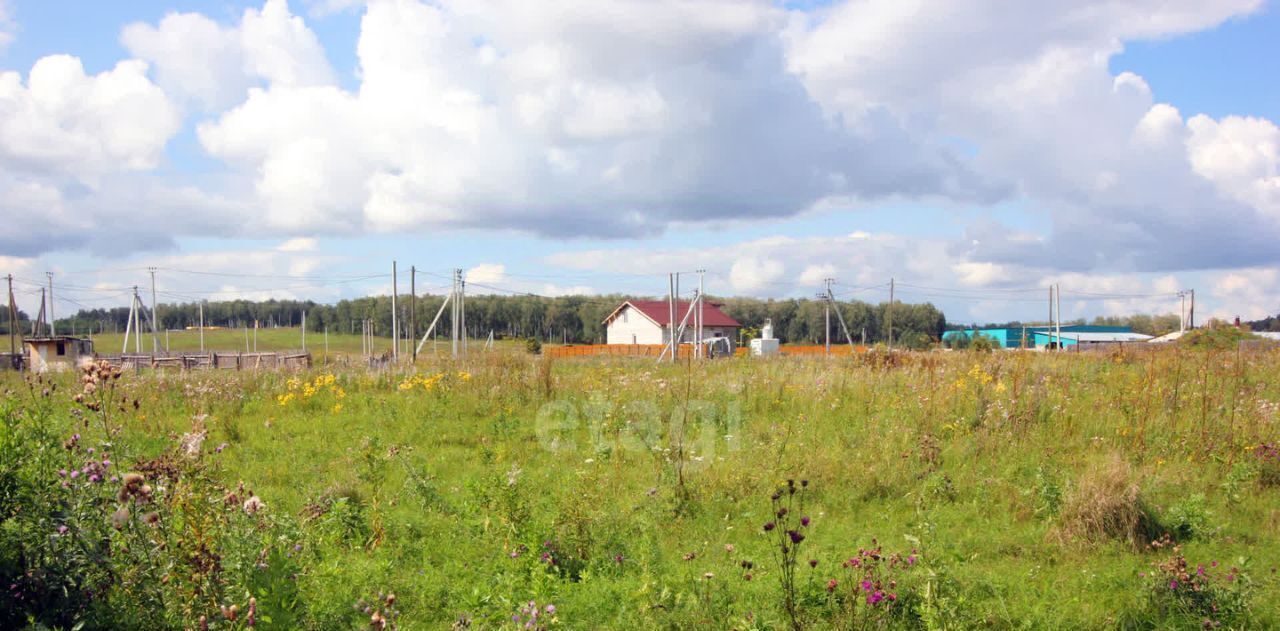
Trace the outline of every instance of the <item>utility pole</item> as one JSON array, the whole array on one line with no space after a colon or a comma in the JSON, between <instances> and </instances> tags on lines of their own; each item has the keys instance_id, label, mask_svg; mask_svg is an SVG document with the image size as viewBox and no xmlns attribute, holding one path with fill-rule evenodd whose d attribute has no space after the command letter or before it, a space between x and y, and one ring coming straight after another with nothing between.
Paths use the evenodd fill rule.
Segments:
<instances>
[{"instance_id":1,"label":"utility pole","mask_svg":"<svg viewBox=\"0 0 1280 631\"><path fill-rule=\"evenodd\" d=\"M827 279L828 283L827 287L826 298L829 310L834 305L838 321L849 345L852 353L855 349L851 334L844 319L841 311L835 303L834 296L830 288L830 283L835 279ZM828 329L828 355L830 351L829 348L829 314L827 323ZM863 333L865 339L865 327Z\"/></svg>"},{"instance_id":2,"label":"utility pole","mask_svg":"<svg viewBox=\"0 0 1280 631\"><path fill-rule=\"evenodd\" d=\"M886 312L887 328L888 350L892 351L893 347L893 337L892 318L894 302L895 283L895 279L891 277L888 308Z\"/></svg>"},{"instance_id":3,"label":"utility pole","mask_svg":"<svg viewBox=\"0 0 1280 631\"><path fill-rule=\"evenodd\" d=\"M8 305L7 309L9 318L9 332L11 351L11 356L16 354L16 330L18 326L14 299L12 287L13 278L12 274L7 275L8 287Z\"/></svg>"},{"instance_id":4,"label":"utility pole","mask_svg":"<svg viewBox=\"0 0 1280 631\"><path fill-rule=\"evenodd\" d=\"M398 283L397 262L393 259L392 270L392 282L391 311L392 337L392 356L393 360L398 359L399 349L399 336L397 314L397 305Z\"/></svg>"},{"instance_id":5,"label":"utility pole","mask_svg":"<svg viewBox=\"0 0 1280 631\"><path fill-rule=\"evenodd\" d=\"M156 291L155 279L156 267L148 267L151 278L151 290L152 296L151 317L153 344L153 352L158 353L159 349L157 329L158 325Z\"/></svg>"},{"instance_id":6,"label":"utility pole","mask_svg":"<svg viewBox=\"0 0 1280 631\"><path fill-rule=\"evenodd\" d=\"M205 301L203 298L199 304L199 325L200 347L201 352L205 352L204 323L203 309Z\"/></svg>"},{"instance_id":7,"label":"utility pole","mask_svg":"<svg viewBox=\"0 0 1280 631\"><path fill-rule=\"evenodd\" d=\"M696 357L702 358L704 355L703 340L704 332L703 328L704 324L704 283L705 269L697 270L699 277L699 284L697 298L697 310L695 314L696 319L695 350Z\"/></svg>"},{"instance_id":8,"label":"utility pole","mask_svg":"<svg viewBox=\"0 0 1280 631\"><path fill-rule=\"evenodd\" d=\"M669 330L667 336L667 346L671 347L671 361L675 361L676 353L676 274L667 274L667 311L668 323L667 327Z\"/></svg>"},{"instance_id":9,"label":"utility pole","mask_svg":"<svg viewBox=\"0 0 1280 631\"><path fill-rule=\"evenodd\" d=\"M460 319L460 327L462 351L463 356L466 356L468 345L468 336L466 320L465 301L465 279L463 270L459 268L459 283L460 293L459 297Z\"/></svg>"},{"instance_id":10,"label":"utility pole","mask_svg":"<svg viewBox=\"0 0 1280 631\"><path fill-rule=\"evenodd\" d=\"M54 316L54 305L53 276L53 272L47 272L48 282L48 300L49 310L48 308L50 327L50 336L56 336L56 322Z\"/></svg>"},{"instance_id":11,"label":"utility pole","mask_svg":"<svg viewBox=\"0 0 1280 631\"><path fill-rule=\"evenodd\" d=\"M301 317L301 332L302 352L305 353L306 351L306 311L304 310Z\"/></svg>"},{"instance_id":12,"label":"utility pole","mask_svg":"<svg viewBox=\"0 0 1280 631\"><path fill-rule=\"evenodd\" d=\"M1055 284L1055 309L1056 315L1055 336L1058 346L1058 350L1062 350L1061 323L1060 284ZM1077 335L1077 340L1078 342L1079 335Z\"/></svg>"},{"instance_id":13,"label":"utility pole","mask_svg":"<svg viewBox=\"0 0 1280 631\"><path fill-rule=\"evenodd\" d=\"M1046 349L1052 349L1054 346L1053 326L1054 322L1054 284L1049 286L1048 302L1049 308L1048 325L1046 334L1048 342L1047 341Z\"/></svg>"},{"instance_id":14,"label":"utility pole","mask_svg":"<svg viewBox=\"0 0 1280 631\"><path fill-rule=\"evenodd\" d=\"M1176 292L1181 301L1180 310L1180 325L1179 332L1185 332L1186 328L1186 302L1187 292L1184 290Z\"/></svg>"},{"instance_id":15,"label":"utility pole","mask_svg":"<svg viewBox=\"0 0 1280 631\"><path fill-rule=\"evenodd\" d=\"M1194 288L1190 290L1190 300L1189 323L1189 328L1193 330L1195 329L1195 290Z\"/></svg>"},{"instance_id":16,"label":"utility pole","mask_svg":"<svg viewBox=\"0 0 1280 631\"><path fill-rule=\"evenodd\" d=\"M456 267L454 270L451 292L452 301L451 308L451 350L452 356L456 358L458 353L459 308L458 307L458 287L460 272Z\"/></svg>"},{"instance_id":17,"label":"utility pole","mask_svg":"<svg viewBox=\"0 0 1280 631\"><path fill-rule=\"evenodd\" d=\"M825 302L824 325L825 335L825 353L830 356L831 350L830 333L831 289L832 277L824 279L826 287L826 292L823 297Z\"/></svg>"},{"instance_id":18,"label":"utility pole","mask_svg":"<svg viewBox=\"0 0 1280 631\"><path fill-rule=\"evenodd\" d=\"M410 313L410 333L409 338L411 343L417 339L416 330L416 266L411 266L411 290ZM412 359L416 364L416 359L418 352L416 343L412 352Z\"/></svg>"}]
</instances>

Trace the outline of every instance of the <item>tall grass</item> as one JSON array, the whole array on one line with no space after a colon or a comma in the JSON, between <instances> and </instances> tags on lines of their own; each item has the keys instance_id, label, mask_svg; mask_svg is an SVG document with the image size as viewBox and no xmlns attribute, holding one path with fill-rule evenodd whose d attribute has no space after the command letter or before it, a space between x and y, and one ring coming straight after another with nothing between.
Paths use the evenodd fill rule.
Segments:
<instances>
[{"instance_id":1,"label":"tall grass","mask_svg":"<svg viewBox=\"0 0 1280 631\"><path fill-rule=\"evenodd\" d=\"M1280 441L1280 354L1263 350L1236 352L1174 350L1143 354L903 353L840 358L733 359L672 366L625 358L550 362L515 351L477 355L466 361L431 360L388 372L126 374L115 383L111 438L74 397L84 387L77 377L3 378L5 435L0 441L0 588L26 574L32 550L57 554L45 544L67 506L46 501L60 482L48 453L75 432L83 445L110 446L122 472L177 453L182 436L205 432L196 466L210 496L250 487L266 510L246 516L243 504L208 527L209 550L238 550L231 538L254 524L288 563L288 599L278 598L280 575L256 583L252 569L236 581L237 594L165 600L157 624L245 626L243 613L230 622L220 607L248 603L298 627L500 628L514 624L566 628L973 628L1188 627L1217 622L1261 628L1279 626L1280 517L1274 446ZM1166 532L1189 568L1216 561L1237 571L1214 573L1211 602L1173 598L1152 585L1171 549L1151 547ZM86 622L86 628L110 626L111 598L67 621L8 593L0 596L0 626ZM803 545L779 556L779 508L770 498L790 480L805 480L803 525L781 530L803 533ZM157 511L166 524L196 497L189 494ZM79 518L108 520L115 500L93 509ZM166 594L164 578L137 574L144 583Z\"/></svg>"}]
</instances>

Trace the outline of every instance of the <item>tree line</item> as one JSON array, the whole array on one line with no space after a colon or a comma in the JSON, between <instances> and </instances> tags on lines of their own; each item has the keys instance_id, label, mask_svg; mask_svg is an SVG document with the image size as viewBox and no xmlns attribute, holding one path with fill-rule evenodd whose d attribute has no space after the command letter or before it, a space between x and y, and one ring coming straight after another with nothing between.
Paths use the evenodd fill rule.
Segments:
<instances>
[{"instance_id":1,"label":"tree line","mask_svg":"<svg viewBox=\"0 0 1280 631\"><path fill-rule=\"evenodd\" d=\"M610 295L545 297L526 295L476 295L465 297L467 333L472 337L525 338L567 343L605 343L606 335L603 319L630 296ZM370 321L375 336L391 336L391 296L374 296L321 304L309 300L221 301L203 303L204 325L237 328L258 326L263 328L300 326L305 312L308 331L359 334L363 321ZM944 314L931 304L911 304L895 301L891 315L888 303L873 304L859 301L833 303L830 321L832 343L845 343L835 310L842 314L854 342L885 342L891 320L895 343L905 346L926 346L939 338L947 326ZM772 321L776 338L788 343L822 344L826 335L826 301L809 299L707 298L721 307L723 311L744 325L743 340L755 337L766 321ZM112 333L125 331L129 313L128 307L82 310L57 322L59 333ZM444 296L401 296L397 301L397 321L404 335L409 335L412 314L416 315L418 335L422 335L443 303ZM201 321L201 303L160 304L157 309L159 328L172 330L198 326ZM446 308L436 329L448 335L450 310Z\"/></svg>"}]
</instances>

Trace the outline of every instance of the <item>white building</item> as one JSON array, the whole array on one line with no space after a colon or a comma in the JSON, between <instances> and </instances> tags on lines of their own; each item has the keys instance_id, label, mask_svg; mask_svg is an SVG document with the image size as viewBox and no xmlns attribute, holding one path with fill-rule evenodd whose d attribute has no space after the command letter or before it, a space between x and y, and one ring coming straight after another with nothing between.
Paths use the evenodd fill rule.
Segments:
<instances>
[{"instance_id":1,"label":"white building","mask_svg":"<svg viewBox=\"0 0 1280 631\"><path fill-rule=\"evenodd\" d=\"M669 325L671 320L668 302L660 300L648 301L633 301L625 301L603 320L607 333L606 340L608 344L665 344L669 342ZM735 343L741 324L720 310L719 305L703 302L702 306L703 338L708 341L718 338L727 338L731 345ZM691 313L680 343L690 343L694 342L693 317ZM676 327L690 309L690 301L681 301L676 304Z\"/></svg>"}]
</instances>

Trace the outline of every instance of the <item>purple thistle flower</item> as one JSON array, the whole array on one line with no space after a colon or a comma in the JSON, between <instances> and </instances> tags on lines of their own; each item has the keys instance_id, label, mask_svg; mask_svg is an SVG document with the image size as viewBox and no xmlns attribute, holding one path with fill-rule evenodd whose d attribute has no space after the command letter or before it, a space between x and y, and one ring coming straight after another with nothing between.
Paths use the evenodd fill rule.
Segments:
<instances>
[{"instance_id":1,"label":"purple thistle flower","mask_svg":"<svg viewBox=\"0 0 1280 631\"><path fill-rule=\"evenodd\" d=\"M69 474L68 473L66 469L60 469L58 473L59 477L65 477Z\"/></svg>"},{"instance_id":2,"label":"purple thistle flower","mask_svg":"<svg viewBox=\"0 0 1280 631\"><path fill-rule=\"evenodd\" d=\"M58 534L60 535L64 535L68 532L69 528L65 525L59 525L57 529Z\"/></svg>"},{"instance_id":3,"label":"purple thistle flower","mask_svg":"<svg viewBox=\"0 0 1280 631\"><path fill-rule=\"evenodd\" d=\"M818 561L817 559L810 559L809 562L809 566L812 568L816 568Z\"/></svg>"},{"instance_id":4,"label":"purple thistle flower","mask_svg":"<svg viewBox=\"0 0 1280 631\"><path fill-rule=\"evenodd\" d=\"M1176 579L1172 579L1169 584L1170 589L1175 591L1178 587L1178 582Z\"/></svg>"},{"instance_id":5,"label":"purple thistle flower","mask_svg":"<svg viewBox=\"0 0 1280 631\"><path fill-rule=\"evenodd\" d=\"M863 580L860 585L863 590L870 592L873 586L870 580Z\"/></svg>"},{"instance_id":6,"label":"purple thistle flower","mask_svg":"<svg viewBox=\"0 0 1280 631\"><path fill-rule=\"evenodd\" d=\"M764 531L768 532L774 530L776 526L775 522L770 521L770 522L765 523L763 527Z\"/></svg>"},{"instance_id":7,"label":"purple thistle flower","mask_svg":"<svg viewBox=\"0 0 1280 631\"><path fill-rule=\"evenodd\" d=\"M805 539L804 535L795 530L792 530L787 532L793 544L798 544Z\"/></svg>"},{"instance_id":8,"label":"purple thistle flower","mask_svg":"<svg viewBox=\"0 0 1280 631\"><path fill-rule=\"evenodd\" d=\"M801 525L807 527L810 523L810 517L804 515L801 519Z\"/></svg>"},{"instance_id":9,"label":"purple thistle flower","mask_svg":"<svg viewBox=\"0 0 1280 631\"><path fill-rule=\"evenodd\" d=\"M80 475L80 471L75 469L72 469L69 474L70 478L74 479L78 477Z\"/></svg>"},{"instance_id":10,"label":"purple thistle flower","mask_svg":"<svg viewBox=\"0 0 1280 631\"><path fill-rule=\"evenodd\" d=\"M556 610L556 608L554 604L548 604L545 608L545 612L548 614L554 614Z\"/></svg>"},{"instance_id":11,"label":"purple thistle flower","mask_svg":"<svg viewBox=\"0 0 1280 631\"><path fill-rule=\"evenodd\" d=\"M867 597L867 604L877 604L883 600L884 596L881 591L877 590L871 594Z\"/></svg>"}]
</instances>

